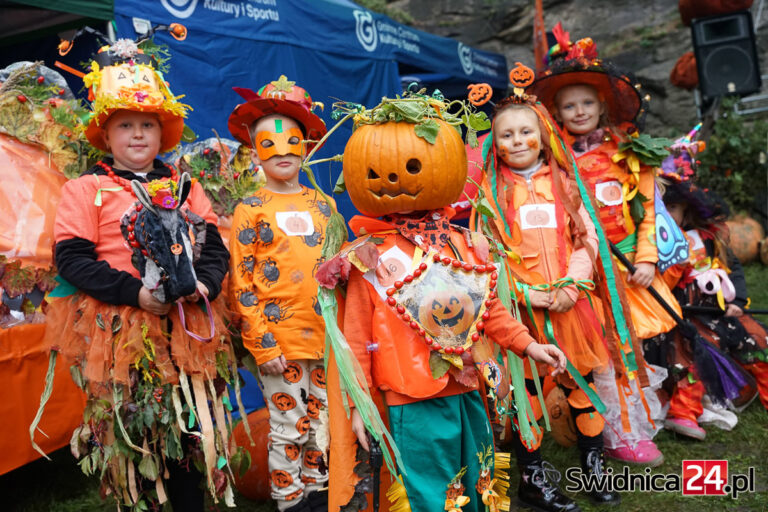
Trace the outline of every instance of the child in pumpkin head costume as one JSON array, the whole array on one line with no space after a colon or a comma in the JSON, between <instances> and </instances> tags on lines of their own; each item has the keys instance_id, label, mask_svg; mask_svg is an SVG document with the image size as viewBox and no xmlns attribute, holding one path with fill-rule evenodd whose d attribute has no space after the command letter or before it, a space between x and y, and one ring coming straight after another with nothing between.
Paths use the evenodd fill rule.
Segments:
<instances>
[{"instance_id":1,"label":"child in pumpkin head costume","mask_svg":"<svg viewBox=\"0 0 768 512\"><path fill-rule=\"evenodd\" d=\"M217 363L235 364L221 316L223 301L215 301L228 267L228 253L216 229L217 218L199 183L190 187L183 211L199 228L198 240L206 240L193 264L191 284L181 298L165 295L165 302L155 297L168 290L165 279L178 282L178 274L169 273L152 287L136 267L156 257L139 244L137 236L144 226L134 225L140 209L178 208L187 188L174 169L155 159L158 153L170 150L180 142L187 108L174 97L155 67L156 63L130 40L121 40L101 49L84 79L94 100L92 115L84 133L93 146L112 154L63 187L54 229L56 262L60 276L73 286L55 290L47 318L49 344L74 362L73 374L81 375L80 383L89 396L84 423L73 438L79 441L73 450L91 458L93 472L103 472L102 486L123 504L162 503L168 498L177 510L204 510L200 476L191 462L204 466L210 493L233 501L226 475L217 467L217 459L227 460L227 424L220 394L213 388L213 379L232 376L217 371ZM150 207L138 204L132 182L154 194ZM179 242L169 249L178 258L188 258ZM199 339L210 332L206 343ZM182 412L187 407L195 414Z\"/></svg>"},{"instance_id":2,"label":"child in pumpkin head costume","mask_svg":"<svg viewBox=\"0 0 768 512\"><path fill-rule=\"evenodd\" d=\"M623 311L617 311L615 301L611 300L617 328L628 325L633 342L636 365L642 384L646 386L640 341L668 331L676 325L674 321L651 296L647 289L651 284L667 303L679 308L656 266L660 258L655 239L655 169L642 162L642 156L633 152L631 147L638 131L632 123L644 114L646 100L637 84L609 62L599 59L594 42L588 38L572 43L559 23L554 30L558 43L550 51L549 66L528 89L548 108L562 127L566 138L576 157L578 175L598 207L600 227L598 234L617 246L636 266L637 272L633 275L620 267L618 288L627 298L622 300ZM626 462L659 465L664 459L647 433L650 429L643 425L632 425L633 436L622 437L619 421L610 420L608 456ZM603 272L608 272L613 265L608 254L600 256ZM620 143L628 143L629 148L622 152L618 148ZM634 379L639 375L629 371L627 376ZM626 317L630 324L622 323L620 317Z\"/></svg>"},{"instance_id":3,"label":"child in pumpkin head costume","mask_svg":"<svg viewBox=\"0 0 768 512\"><path fill-rule=\"evenodd\" d=\"M381 106L356 117L357 126L344 152L344 179L354 205L365 215L352 218L349 224L358 239L323 266L318 278L322 286L335 287L335 272L347 279L342 328L348 348L359 366L360 385L383 397L392 440L399 451L398 468L405 489L395 485L390 490L391 510L456 511L507 510L509 503L504 492L493 486L493 440L480 381L490 371L487 387L499 391L498 370L488 344L490 340L522 357L524 353L561 371L566 360L558 348L537 343L496 297L497 279L502 279L499 267L493 264L487 240L450 224L454 212L448 205L457 200L463 189L467 170L465 150L458 131L441 119L444 102L416 95L405 101L418 102L438 129L432 140L421 136L415 124L404 121L375 122L377 110L399 100L384 99ZM355 461L334 460L336 438L331 430L331 495L340 495L330 510L354 506L364 509L356 494L366 493L366 481L334 481L336 465L355 466ZM365 411L358 402L352 405L350 429L362 449L368 451ZM340 360L336 345L329 366L329 383L334 373L354 372L351 367L330 368ZM330 401L332 421L343 406L341 400Z\"/></svg>"},{"instance_id":4,"label":"child in pumpkin head costume","mask_svg":"<svg viewBox=\"0 0 768 512\"><path fill-rule=\"evenodd\" d=\"M324 364L324 324L319 312L315 271L320 261L322 242L332 207L315 192L299 184L298 177L304 152L304 139L317 140L327 132L324 123L312 110L314 104L305 90L283 77L268 84L256 93L246 89L235 89L248 101L235 108L229 119L229 129L237 140L254 148L254 162L265 170L266 184L256 195L246 199L236 207L233 219L231 282L234 308L241 317L243 342L259 364L260 378L270 415L269 466L273 496L280 511L317 512L327 509L327 492L320 492L328 478L320 469L321 455L316 440L320 410L326 403Z\"/></svg>"},{"instance_id":5,"label":"child in pumpkin head costume","mask_svg":"<svg viewBox=\"0 0 768 512\"><path fill-rule=\"evenodd\" d=\"M509 75L515 86L514 94L496 105L491 133L484 146L486 166L481 187L493 209L494 217L476 217L476 228L485 223L508 250L519 256L519 263L512 268L517 278L515 298L526 308L523 321L541 342L559 345L573 364L570 377L563 375L558 382L567 398L576 428L582 468L586 473L600 475L604 472L602 430L605 422L595 408L604 409L594 387L592 371L609 366L602 325L597 311L598 299L592 295L597 237L593 223L581 201L575 201L570 178L574 172L553 121L544 107L522 91L533 79L532 70L519 64ZM526 447L517 435L513 441L522 476L517 496L522 503L544 510L576 510L576 504L555 490L547 480L537 440L532 446ZM618 503L618 493L593 492L590 497L597 503ZM530 368L526 365L527 386L535 400L536 388ZM516 80L517 75L530 76L528 80ZM541 406L537 403L536 414L541 416Z\"/></svg>"}]
</instances>

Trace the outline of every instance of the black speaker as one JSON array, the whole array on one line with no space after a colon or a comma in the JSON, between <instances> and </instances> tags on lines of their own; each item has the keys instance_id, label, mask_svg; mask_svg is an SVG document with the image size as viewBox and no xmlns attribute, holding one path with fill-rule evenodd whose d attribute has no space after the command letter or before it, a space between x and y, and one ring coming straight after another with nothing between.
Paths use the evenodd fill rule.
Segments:
<instances>
[{"instance_id":1,"label":"black speaker","mask_svg":"<svg viewBox=\"0 0 768 512\"><path fill-rule=\"evenodd\" d=\"M699 88L704 100L709 101L722 95L748 95L759 91L761 87L761 77L757 55L752 18L750 11L740 11L734 13L692 20L691 24L693 43L699 79Z\"/></svg>"}]
</instances>

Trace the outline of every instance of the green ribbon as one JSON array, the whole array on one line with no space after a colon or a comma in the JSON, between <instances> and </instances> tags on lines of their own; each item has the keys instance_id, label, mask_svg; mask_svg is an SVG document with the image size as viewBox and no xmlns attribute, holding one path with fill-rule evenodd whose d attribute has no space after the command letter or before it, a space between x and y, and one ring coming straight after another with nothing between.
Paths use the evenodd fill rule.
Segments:
<instances>
[{"instance_id":1,"label":"green ribbon","mask_svg":"<svg viewBox=\"0 0 768 512\"><path fill-rule=\"evenodd\" d=\"M635 231L616 244L617 249L623 254L631 253L636 252L637 248L637 232Z\"/></svg>"},{"instance_id":2,"label":"green ribbon","mask_svg":"<svg viewBox=\"0 0 768 512\"><path fill-rule=\"evenodd\" d=\"M77 293L78 289L59 275L58 275L53 279L59 284L47 295L50 297L62 298L71 296Z\"/></svg>"},{"instance_id":3,"label":"green ribbon","mask_svg":"<svg viewBox=\"0 0 768 512\"><path fill-rule=\"evenodd\" d=\"M118 185L117 187L103 188L99 188L96 192L96 196L94 202L94 206L101 207L103 203L102 200L102 192L118 192L124 189ZM98 183L100 183L99 177L96 175L94 175Z\"/></svg>"},{"instance_id":4,"label":"green ribbon","mask_svg":"<svg viewBox=\"0 0 768 512\"><path fill-rule=\"evenodd\" d=\"M370 393L362 369L337 322L338 304L334 292L321 286L318 290L318 297L325 326L325 367L326 371L330 362L328 355L332 348L335 360L339 373L339 383L343 401L348 418L350 414L348 402L348 396L352 399L356 408L368 431L381 445L384 460L389 470L392 475L406 474L398 448L380 415ZM397 467L402 468L401 472L397 472Z\"/></svg>"},{"instance_id":5,"label":"green ribbon","mask_svg":"<svg viewBox=\"0 0 768 512\"><path fill-rule=\"evenodd\" d=\"M533 442L536 438L532 432L531 424L538 434L542 432L535 420L531 422L528 418L535 418L533 410L526 391L523 360L511 351L507 349L507 360L510 372L511 394L506 400L514 399L520 435L522 442ZM512 300L505 260L497 254L494 261L500 265L497 282L497 292L503 306L514 314L515 318L520 318L517 302ZM538 389L538 396L541 404L544 403L543 393ZM544 417L549 430L548 416Z\"/></svg>"},{"instance_id":6,"label":"green ribbon","mask_svg":"<svg viewBox=\"0 0 768 512\"><path fill-rule=\"evenodd\" d=\"M554 288L560 288L564 286L576 285L577 287L591 285L594 290L594 282L587 280L580 280L576 281L571 278L564 278L552 284L547 283L536 285L528 285L524 283L517 283L518 289L522 291L525 297L527 312L535 330L539 330L536 324L529 296L530 290L539 291L548 291ZM577 385L587 396L596 410L602 414L606 411L606 406L594 390L590 387L586 381L571 362L566 356L566 366L567 370ZM548 342L558 348L562 349L556 339L548 310L544 310L544 333ZM567 281L570 280L570 283L566 285L560 285L561 281ZM534 379L539 392L538 379ZM535 369L535 364L532 364L530 368Z\"/></svg>"},{"instance_id":7,"label":"green ribbon","mask_svg":"<svg viewBox=\"0 0 768 512\"><path fill-rule=\"evenodd\" d=\"M620 342L624 349L620 350L622 361L629 372L637 371L638 367L632 346L628 323L623 310L622 303L617 290L617 280L613 270L612 255L598 215L591 201L587 190L581 178L576 161L572 153L560 138L560 143L564 153L571 161L574 171L574 177L577 184L582 202L594 225L598 238L598 250L605 275L606 285L609 294L611 311L615 322ZM628 347L629 351L625 352Z\"/></svg>"}]
</instances>

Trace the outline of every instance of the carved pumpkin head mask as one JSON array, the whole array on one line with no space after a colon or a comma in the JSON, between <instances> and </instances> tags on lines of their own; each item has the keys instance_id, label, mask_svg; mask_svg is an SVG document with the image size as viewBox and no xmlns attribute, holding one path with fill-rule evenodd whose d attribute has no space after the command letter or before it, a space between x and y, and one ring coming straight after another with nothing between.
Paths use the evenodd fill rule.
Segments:
<instances>
[{"instance_id":1,"label":"carved pumpkin head mask","mask_svg":"<svg viewBox=\"0 0 768 512\"><path fill-rule=\"evenodd\" d=\"M162 128L160 151L165 152L177 145L181 139L188 106L179 102L177 97L172 94L166 81L156 68L156 62L139 48L135 42L127 39L120 39L110 46L102 47L90 65L90 72L82 78L89 91L89 98L92 102L91 116L85 130L86 137L93 146L109 152L102 135L105 123L113 113L119 110L126 110L157 114Z\"/></svg>"},{"instance_id":2,"label":"carved pumpkin head mask","mask_svg":"<svg viewBox=\"0 0 768 512\"><path fill-rule=\"evenodd\" d=\"M467 172L467 160L466 151L459 131L439 117L439 112L429 120L436 129L433 142L426 139L416 124L404 121L358 123L344 150L343 168L344 180L351 199L356 208L365 215L373 217L414 211L435 210L449 205L458 200L464 188Z\"/></svg>"}]
</instances>

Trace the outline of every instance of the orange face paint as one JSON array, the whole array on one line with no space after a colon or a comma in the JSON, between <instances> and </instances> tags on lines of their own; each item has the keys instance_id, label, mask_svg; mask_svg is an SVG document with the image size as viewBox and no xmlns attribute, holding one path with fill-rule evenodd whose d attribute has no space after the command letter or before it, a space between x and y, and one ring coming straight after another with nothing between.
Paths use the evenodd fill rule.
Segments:
<instances>
[{"instance_id":1,"label":"orange face paint","mask_svg":"<svg viewBox=\"0 0 768 512\"><path fill-rule=\"evenodd\" d=\"M528 139L527 139L526 143L528 147L532 149L533 150L538 150L540 147L540 143L538 139L533 137Z\"/></svg>"}]
</instances>

